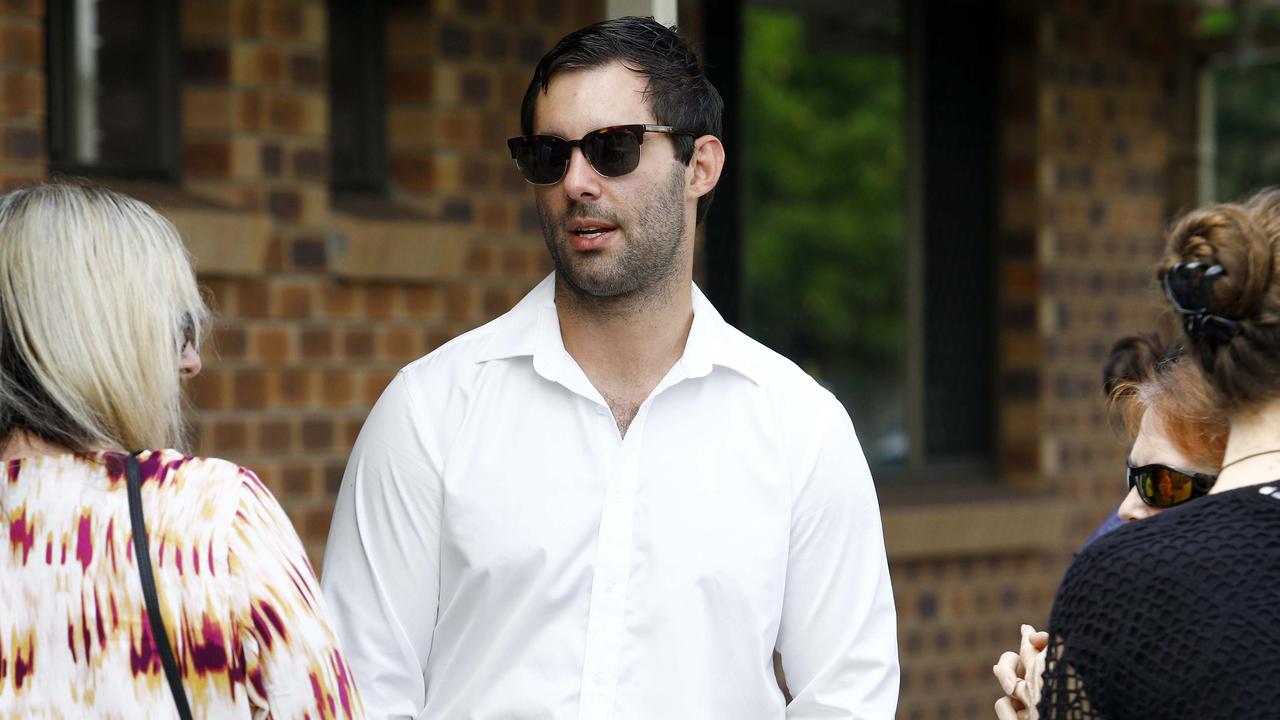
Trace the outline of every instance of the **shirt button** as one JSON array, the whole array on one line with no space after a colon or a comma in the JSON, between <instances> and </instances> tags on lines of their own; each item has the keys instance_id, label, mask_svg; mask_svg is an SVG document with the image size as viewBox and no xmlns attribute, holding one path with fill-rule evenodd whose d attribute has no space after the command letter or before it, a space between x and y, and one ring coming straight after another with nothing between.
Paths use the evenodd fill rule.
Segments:
<instances>
[{"instance_id":1,"label":"shirt button","mask_svg":"<svg viewBox=\"0 0 1280 720\"><path fill-rule=\"evenodd\" d=\"M605 676L601 673L599 673L594 676L593 680L596 685L603 685L605 681Z\"/></svg>"},{"instance_id":2,"label":"shirt button","mask_svg":"<svg viewBox=\"0 0 1280 720\"><path fill-rule=\"evenodd\" d=\"M604 590L608 593L612 593L616 588L616 582L611 580L605 583Z\"/></svg>"}]
</instances>

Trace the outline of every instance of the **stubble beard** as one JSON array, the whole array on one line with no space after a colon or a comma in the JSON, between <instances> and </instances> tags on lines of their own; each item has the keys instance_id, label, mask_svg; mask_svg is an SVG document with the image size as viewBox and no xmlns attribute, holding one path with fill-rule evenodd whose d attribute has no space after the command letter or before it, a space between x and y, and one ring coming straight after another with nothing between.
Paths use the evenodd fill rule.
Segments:
<instances>
[{"instance_id":1,"label":"stubble beard","mask_svg":"<svg viewBox=\"0 0 1280 720\"><path fill-rule=\"evenodd\" d=\"M572 202L560 217L551 217L540 198L536 204L540 222L557 277L557 284L568 291L573 303L580 308L616 313L640 310L662 300L681 273L681 249L685 229L683 199L684 167L676 167L666 185L657 188L650 196L635 204L636 214L625 226L625 243L608 262L598 262L599 258L575 258L576 252L569 245L567 225L574 218L589 217L606 221L623 230L620 217L609 208L593 203Z\"/></svg>"}]
</instances>

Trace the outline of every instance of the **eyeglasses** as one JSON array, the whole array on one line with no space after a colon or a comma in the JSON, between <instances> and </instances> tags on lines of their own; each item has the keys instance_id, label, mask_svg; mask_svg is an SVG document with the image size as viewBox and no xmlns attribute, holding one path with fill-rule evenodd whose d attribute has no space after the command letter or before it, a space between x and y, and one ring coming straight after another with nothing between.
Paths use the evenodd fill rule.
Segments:
<instances>
[{"instance_id":1,"label":"eyeglasses","mask_svg":"<svg viewBox=\"0 0 1280 720\"><path fill-rule=\"evenodd\" d=\"M1163 508L1175 506L1207 494L1216 482L1217 476L1197 473L1160 464L1151 464L1138 467L1127 466L1127 485L1130 490L1136 488L1140 498L1149 506Z\"/></svg>"},{"instance_id":2,"label":"eyeglasses","mask_svg":"<svg viewBox=\"0 0 1280 720\"><path fill-rule=\"evenodd\" d=\"M190 313L183 313L179 335L179 353L183 353L188 345L195 346L195 326L194 319Z\"/></svg>"},{"instance_id":3,"label":"eyeglasses","mask_svg":"<svg viewBox=\"0 0 1280 720\"><path fill-rule=\"evenodd\" d=\"M639 163L644 135L649 132L694 137L694 133L677 129L669 125L634 124L602 128L589 132L578 140L568 140L552 135L533 135L511 138L506 141L512 156L526 180L534 185L552 185L559 182L566 175L573 148L578 147L594 170L604 177L618 177L634 171Z\"/></svg>"}]
</instances>

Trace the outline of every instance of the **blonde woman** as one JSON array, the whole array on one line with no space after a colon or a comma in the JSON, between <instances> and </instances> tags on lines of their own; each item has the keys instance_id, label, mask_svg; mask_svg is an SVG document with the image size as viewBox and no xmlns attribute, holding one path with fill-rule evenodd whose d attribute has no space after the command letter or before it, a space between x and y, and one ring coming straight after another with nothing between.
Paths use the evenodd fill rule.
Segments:
<instances>
[{"instance_id":1,"label":"blonde woman","mask_svg":"<svg viewBox=\"0 0 1280 720\"><path fill-rule=\"evenodd\" d=\"M295 533L278 504L251 471L223 460L190 456L181 451L184 433L180 380L200 371L199 342L209 320L187 256L173 226L147 205L106 189L59 182L0 195L0 454L7 465L0 487L0 577L0 717L246 717L303 718L363 717L363 710L326 615L316 579ZM149 572L156 592L154 601L143 590Z\"/></svg>"}]
</instances>

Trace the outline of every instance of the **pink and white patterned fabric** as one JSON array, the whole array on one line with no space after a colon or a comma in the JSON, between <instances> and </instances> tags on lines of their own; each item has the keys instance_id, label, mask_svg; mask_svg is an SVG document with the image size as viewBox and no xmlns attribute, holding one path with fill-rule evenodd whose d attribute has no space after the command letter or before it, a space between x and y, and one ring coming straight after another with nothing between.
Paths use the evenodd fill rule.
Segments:
<instances>
[{"instance_id":1,"label":"pink and white patterned fabric","mask_svg":"<svg viewBox=\"0 0 1280 720\"><path fill-rule=\"evenodd\" d=\"M164 618L195 716L222 718L363 718L362 705L328 619L314 573L294 529L275 499L252 472L224 460L186 456L170 449L140 453L142 492L154 569ZM127 454L101 452L42 456L9 461L0 488L0 552L0 718L85 717L120 718L178 716L153 639L134 559L125 474Z\"/></svg>"}]
</instances>

